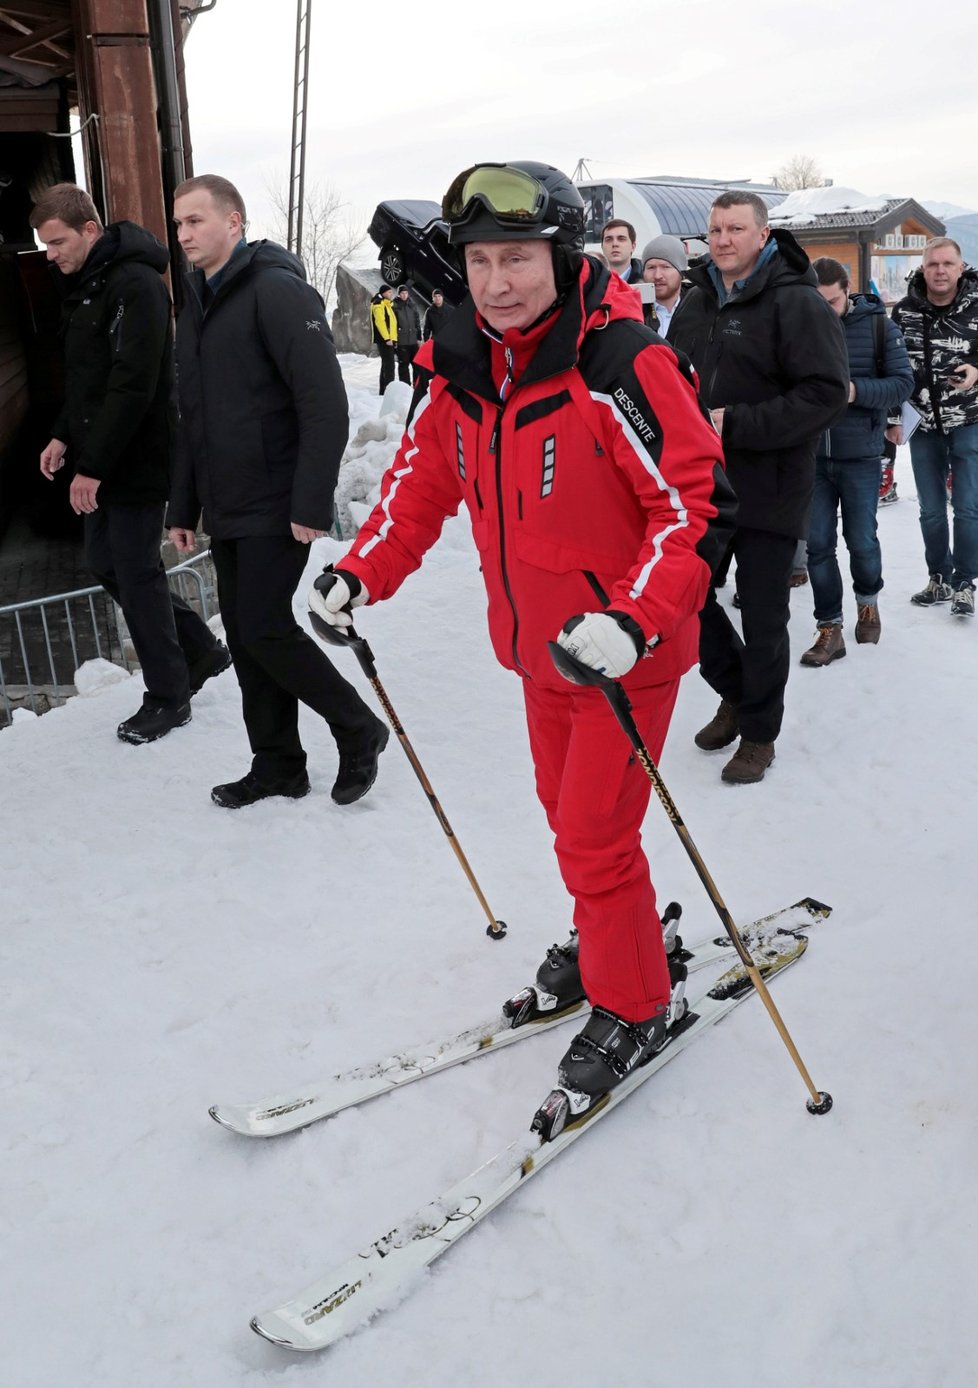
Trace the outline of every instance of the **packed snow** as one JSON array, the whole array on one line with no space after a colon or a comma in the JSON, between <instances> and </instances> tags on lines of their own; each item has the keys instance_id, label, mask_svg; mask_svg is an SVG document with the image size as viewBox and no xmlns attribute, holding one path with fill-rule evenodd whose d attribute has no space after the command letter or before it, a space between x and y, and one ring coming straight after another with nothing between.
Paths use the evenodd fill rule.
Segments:
<instances>
[{"instance_id":1,"label":"packed snow","mask_svg":"<svg viewBox=\"0 0 978 1388\"><path fill-rule=\"evenodd\" d=\"M890 198L882 195L870 196L852 189L831 185L794 190L780 203L770 210L770 224L785 227L808 224L815 216L847 212L882 212Z\"/></svg>"},{"instance_id":2,"label":"packed snow","mask_svg":"<svg viewBox=\"0 0 978 1388\"><path fill-rule=\"evenodd\" d=\"M484 628L484 592L464 518L450 522L438 547L393 600L356 614L383 683L493 909L511 928L497 943L407 760L392 737L372 793L347 810L330 802L336 750L315 716L303 717L313 794L232 813L211 804L210 785L242 775L250 763L233 672L209 683L195 701L193 723L152 746L123 745L114 728L139 705L140 682L88 671L85 697L0 733L4 802L0 1200L3 1383L13 1388L250 1388L265 1385L418 1388L609 1384L649 1388L972 1388L978 1354L975 971L972 788L978 628L907 600L926 578L906 449L896 467L901 500L879 514L886 573L880 646L855 646L847 596L848 657L823 670L797 666L813 635L810 587L792 594L793 664L777 760L761 785L731 788L718 779L726 754L701 754L691 740L717 703L695 670L685 680L661 770L732 914L743 923L811 893L835 909L812 929L808 955L771 989L815 1083L835 1095L830 1115L810 1117L801 1080L760 1002L752 999L647 1084L439 1261L399 1304L322 1356L296 1357L255 1337L250 1321L411 1215L521 1132L550 1086L570 1033L559 1029L276 1141L239 1139L210 1121L208 1106L297 1090L337 1071L473 1025L531 977L547 945L566 936L570 911L533 789L517 679L495 666ZM378 411L375 362L345 357L359 482L343 494L358 516L395 446L397 430ZM687 938L719 933L719 923L670 823L653 797L645 834L661 901L681 900ZM295 608L304 621L307 582L346 546L333 538L314 545ZM344 674L374 699L351 653L333 653Z\"/></svg>"}]
</instances>

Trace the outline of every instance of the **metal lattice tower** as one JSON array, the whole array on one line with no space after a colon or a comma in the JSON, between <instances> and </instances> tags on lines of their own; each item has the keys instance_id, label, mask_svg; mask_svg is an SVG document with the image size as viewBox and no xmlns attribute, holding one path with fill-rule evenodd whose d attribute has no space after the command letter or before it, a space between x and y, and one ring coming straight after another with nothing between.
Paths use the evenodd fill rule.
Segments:
<instances>
[{"instance_id":1,"label":"metal lattice tower","mask_svg":"<svg viewBox=\"0 0 978 1388\"><path fill-rule=\"evenodd\" d=\"M310 47L310 29L312 0L297 0L294 91L288 221L288 248L301 258L302 246L306 144L308 82Z\"/></svg>"}]
</instances>

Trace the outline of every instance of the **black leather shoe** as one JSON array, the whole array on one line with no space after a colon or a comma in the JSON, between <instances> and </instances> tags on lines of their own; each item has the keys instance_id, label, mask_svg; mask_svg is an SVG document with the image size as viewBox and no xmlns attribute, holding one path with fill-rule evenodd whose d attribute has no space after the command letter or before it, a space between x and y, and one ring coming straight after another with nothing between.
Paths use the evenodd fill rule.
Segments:
<instances>
[{"instance_id":1,"label":"black leather shoe","mask_svg":"<svg viewBox=\"0 0 978 1388\"><path fill-rule=\"evenodd\" d=\"M174 729L190 722L192 716L189 702L175 708L152 705L145 705L134 715L120 724L117 729L119 739L131 744L141 744L155 741L164 736Z\"/></svg>"},{"instance_id":2,"label":"black leather shoe","mask_svg":"<svg viewBox=\"0 0 978 1388\"><path fill-rule=\"evenodd\" d=\"M375 719L375 730L347 748L341 748L338 775L330 793L335 803L344 805L353 803L364 796L373 784L377 776L379 756L389 741L389 729L385 723Z\"/></svg>"},{"instance_id":3,"label":"black leather shoe","mask_svg":"<svg viewBox=\"0 0 978 1388\"><path fill-rule=\"evenodd\" d=\"M191 698L198 693L206 681L220 674L231 666L232 660L229 650L224 644L219 642L188 665L188 673Z\"/></svg>"},{"instance_id":4,"label":"black leather shoe","mask_svg":"<svg viewBox=\"0 0 978 1388\"><path fill-rule=\"evenodd\" d=\"M304 797L311 790L307 772L303 771L289 780L272 784L263 783L251 771L238 781L212 787L211 798L216 804L224 808L243 808L266 798L281 796L296 799Z\"/></svg>"}]
</instances>

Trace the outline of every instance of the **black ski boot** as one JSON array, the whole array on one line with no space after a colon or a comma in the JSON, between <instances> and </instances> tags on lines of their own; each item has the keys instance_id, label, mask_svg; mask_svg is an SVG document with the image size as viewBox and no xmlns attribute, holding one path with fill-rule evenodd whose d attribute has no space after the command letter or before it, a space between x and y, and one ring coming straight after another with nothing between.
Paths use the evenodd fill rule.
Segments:
<instances>
[{"instance_id":1,"label":"black ski boot","mask_svg":"<svg viewBox=\"0 0 978 1388\"><path fill-rule=\"evenodd\" d=\"M585 999L579 966L579 940L577 931L572 929L570 936L563 945L553 944L537 971L535 982L504 1002L502 1010L514 1028L541 1019L551 1020L563 1012L579 1006ZM677 985L686 980L687 972L684 961L690 956L683 948L682 939L676 933L683 908L676 902L669 902L661 917L664 947L667 953L674 1000L681 1001L685 986L679 990L677 999Z\"/></svg>"},{"instance_id":2,"label":"black ski boot","mask_svg":"<svg viewBox=\"0 0 978 1388\"><path fill-rule=\"evenodd\" d=\"M504 1003L502 1009L504 1015L510 1019L513 1029L542 1017L551 1018L568 1009L579 1005L585 998L578 961L579 941L577 930L572 930L569 938L563 945L553 944L547 951L546 958L537 971L535 984L525 988Z\"/></svg>"},{"instance_id":3,"label":"black ski boot","mask_svg":"<svg viewBox=\"0 0 978 1388\"><path fill-rule=\"evenodd\" d=\"M531 1127L545 1141L553 1140L568 1122L586 1116L634 1069L650 1060L662 1046L667 1034L667 1008L646 1021L630 1023L598 1005L593 1010L584 1028L574 1039L560 1063L558 1071L558 1088L554 1089L534 1116Z\"/></svg>"}]
</instances>

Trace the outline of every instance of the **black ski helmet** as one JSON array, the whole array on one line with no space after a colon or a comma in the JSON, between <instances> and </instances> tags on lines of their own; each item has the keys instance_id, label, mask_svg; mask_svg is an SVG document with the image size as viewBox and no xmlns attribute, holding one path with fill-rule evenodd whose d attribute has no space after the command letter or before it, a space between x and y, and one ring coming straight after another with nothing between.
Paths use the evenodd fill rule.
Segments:
<instances>
[{"instance_id":1,"label":"black ski helmet","mask_svg":"<svg viewBox=\"0 0 978 1388\"><path fill-rule=\"evenodd\" d=\"M552 166L534 161L512 161L505 163L481 163L468 168L454 179L442 202L442 216L447 225L449 244L457 246L460 268L465 276L464 244L477 241L544 240L551 243L556 285L561 294L576 282L584 254L584 204L580 194L566 174Z\"/></svg>"}]
</instances>

